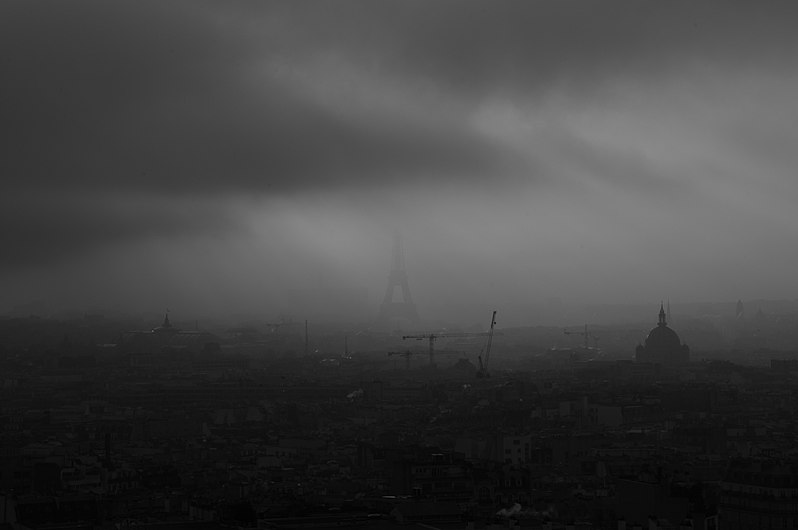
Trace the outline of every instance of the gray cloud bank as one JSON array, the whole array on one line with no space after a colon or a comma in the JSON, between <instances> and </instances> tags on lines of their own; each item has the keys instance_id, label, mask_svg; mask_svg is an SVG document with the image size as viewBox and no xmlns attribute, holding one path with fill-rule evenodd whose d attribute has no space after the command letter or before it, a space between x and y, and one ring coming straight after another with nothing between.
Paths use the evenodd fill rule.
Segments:
<instances>
[{"instance_id":1,"label":"gray cloud bank","mask_svg":"<svg viewBox=\"0 0 798 530\"><path fill-rule=\"evenodd\" d=\"M4 145L7 150L2 169L7 181L19 185L163 189L174 191L236 189L259 191L374 183L389 173L411 178L433 174L438 178L501 174L510 152L469 130L461 117L445 112L412 118L380 101L357 108L358 90L396 91L421 108L449 103L468 107L493 94L516 96L550 90L583 93L595 99L604 80L626 77L656 81L695 65L753 70L790 68L796 39L789 22L789 4L769 3L766 9L749 3L623 2L434 2L238 3L80 2L58 5L11 2L2 7Z\"/></svg>"},{"instance_id":2,"label":"gray cloud bank","mask_svg":"<svg viewBox=\"0 0 798 530\"><path fill-rule=\"evenodd\" d=\"M717 259L737 261L749 276L766 273L744 259L746 251L769 252L771 238L794 237L793 219L786 209L795 195L795 112L791 94L796 85L794 9L789 2L576 2L559 0L536 2L169 2L4 3L0 8L0 96L4 224L2 269L12 278L33 267L56 267L68 260L157 238L173 239L175 246L197 236L266 238L278 253L315 264L299 267L309 273L346 262L327 241L347 231L372 249L392 227L403 227L422 251L416 258L426 271L456 255L465 261L458 276L468 285L496 255L516 257L507 274L515 279L537 269L565 292L574 281L557 273L563 258L592 260L604 277L630 264L652 269L648 260L628 258L632 249L668 228L673 242L666 245L675 278L718 267L700 242L708 238L715 242ZM768 271L781 270L796 257L778 248L779 262ZM735 281L730 277L705 294L717 295ZM333 227L325 240L307 226ZM573 250L597 247L588 257ZM570 274L591 275L578 266Z\"/></svg>"}]
</instances>

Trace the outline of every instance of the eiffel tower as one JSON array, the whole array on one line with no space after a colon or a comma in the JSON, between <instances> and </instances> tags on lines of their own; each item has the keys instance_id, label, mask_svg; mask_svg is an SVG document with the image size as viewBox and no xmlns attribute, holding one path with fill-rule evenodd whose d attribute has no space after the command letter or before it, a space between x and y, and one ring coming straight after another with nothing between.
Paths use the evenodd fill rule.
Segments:
<instances>
[{"instance_id":1,"label":"eiffel tower","mask_svg":"<svg viewBox=\"0 0 798 530\"><path fill-rule=\"evenodd\" d=\"M384 299L381 305L377 320L379 324L391 326L414 325L418 324L419 318L409 288L405 266L404 255L401 237L397 234L394 238L391 269L388 280L388 284ZM402 301L394 301L394 294L397 287L402 290Z\"/></svg>"}]
</instances>

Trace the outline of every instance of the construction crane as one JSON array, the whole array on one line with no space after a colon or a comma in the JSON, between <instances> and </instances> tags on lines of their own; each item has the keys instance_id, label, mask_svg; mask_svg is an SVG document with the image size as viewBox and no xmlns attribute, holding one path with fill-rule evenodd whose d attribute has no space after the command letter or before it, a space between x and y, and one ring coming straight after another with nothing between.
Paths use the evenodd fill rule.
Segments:
<instances>
[{"instance_id":1,"label":"construction crane","mask_svg":"<svg viewBox=\"0 0 798 530\"><path fill-rule=\"evenodd\" d=\"M461 337L484 336L489 334L485 332L477 333L455 332L450 333L434 333L415 335L407 335L402 337L403 339L428 340L429 346L428 350L429 356L429 364L434 367L434 344L437 339L442 338L456 338Z\"/></svg>"},{"instance_id":2,"label":"construction crane","mask_svg":"<svg viewBox=\"0 0 798 530\"><path fill-rule=\"evenodd\" d=\"M410 357L417 354L419 354L422 352L416 352L408 350L401 352L388 352L388 356L399 355L405 357L405 363L406 369L410 370Z\"/></svg>"},{"instance_id":3,"label":"construction crane","mask_svg":"<svg viewBox=\"0 0 798 530\"><path fill-rule=\"evenodd\" d=\"M494 327L496 323L495 319L497 311L494 310L492 314L485 351L484 364L482 356L478 356L479 364L479 369L476 377L485 378L489 377L488 366L494 332Z\"/></svg>"},{"instance_id":4,"label":"construction crane","mask_svg":"<svg viewBox=\"0 0 798 530\"><path fill-rule=\"evenodd\" d=\"M564 328L563 333L566 335L579 335L583 336L584 340L584 348L586 351L589 350L589 341L591 338L594 342L594 349L598 350L598 342L599 338L590 331L588 330L588 326L589 325L585 324L584 331L570 331Z\"/></svg>"}]
</instances>

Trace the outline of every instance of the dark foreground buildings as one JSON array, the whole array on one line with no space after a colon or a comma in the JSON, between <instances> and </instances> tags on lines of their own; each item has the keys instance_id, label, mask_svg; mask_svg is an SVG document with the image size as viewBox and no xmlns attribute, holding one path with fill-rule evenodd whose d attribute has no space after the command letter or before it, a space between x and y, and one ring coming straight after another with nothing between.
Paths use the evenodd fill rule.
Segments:
<instances>
[{"instance_id":1,"label":"dark foreground buildings","mask_svg":"<svg viewBox=\"0 0 798 530\"><path fill-rule=\"evenodd\" d=\"M302 340L292 332L283 339L272 331L238 328L222 333L179 332L166 318L161 326L123 335L117 344L106 344L125 327L85 319L69 324L32 319L0 321L0 529L73 530L216 528L359 528L364 530L420 527L465 530L637 530L798 528L798 352L782 351L772 363L740 365L722 359L689 361L686 348L667 324L667 309L641 349L644 362L631 362L632 342L622 344L623 359L597 358L585 361L538 348L527 336L506 328L497 342L499 355L489 378L479 378L467 357L406 364L385 353L402 347L401 334L350 335L350 352L339 354L344 333L334 330L301 353ZM562 330L554 327L545 336L561 336ZM700 354L706 355L698 340L690 339ZM507 353L517 343L517 362ZM798 318L784 321L791 330Z\"/></svg>"}]
</instances>

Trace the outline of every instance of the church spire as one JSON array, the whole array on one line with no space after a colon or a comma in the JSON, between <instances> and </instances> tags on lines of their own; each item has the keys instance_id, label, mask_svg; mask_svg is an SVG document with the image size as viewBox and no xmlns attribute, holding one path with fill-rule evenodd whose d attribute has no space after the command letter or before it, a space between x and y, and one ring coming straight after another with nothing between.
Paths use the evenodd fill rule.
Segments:
<instances>
[{"instance_id":1,"label":"church spire","mask_svg":"<svg viewBox=\"0 0 798 530\"><path fill-rule=\"evenodd\" d=\"M661 301L661 309L660 307L658 326L665 326L667 325L666 314L664 307L664 305Z\"/></svg>"}]
</instances>

